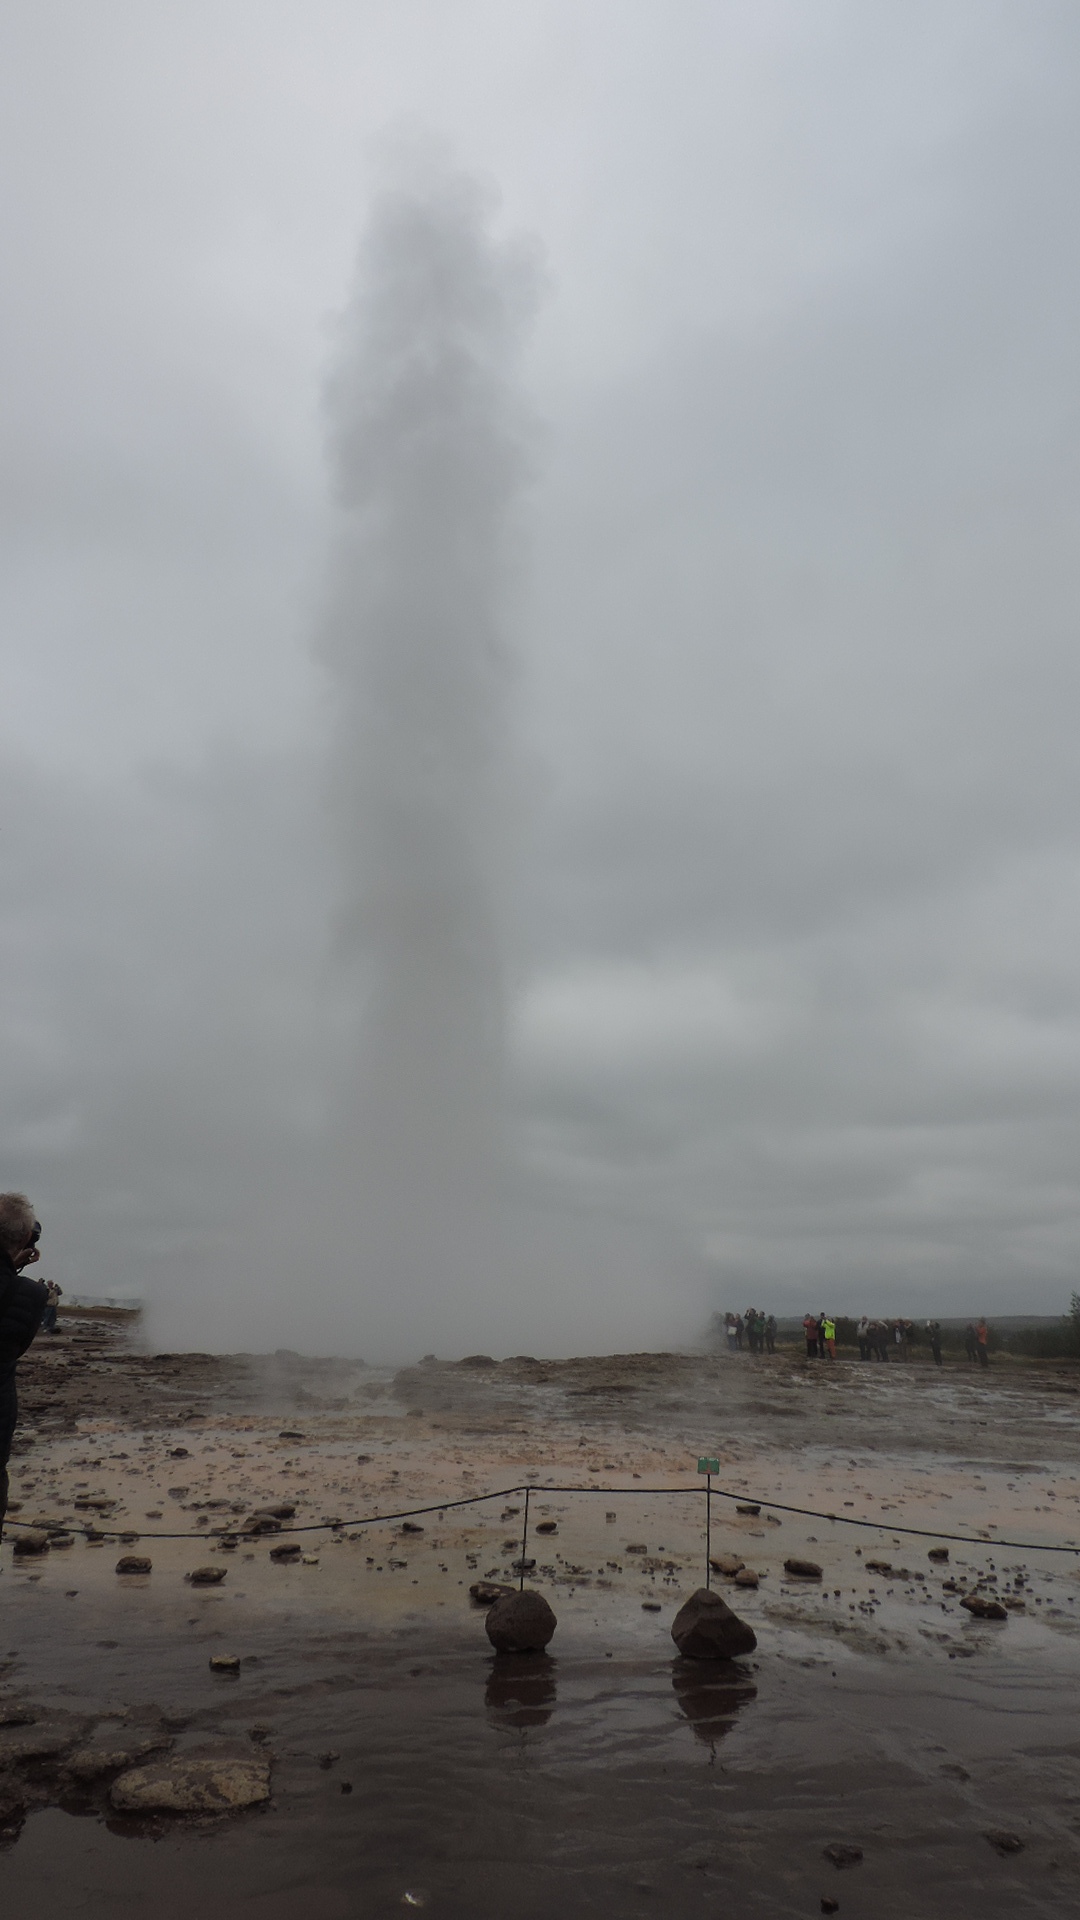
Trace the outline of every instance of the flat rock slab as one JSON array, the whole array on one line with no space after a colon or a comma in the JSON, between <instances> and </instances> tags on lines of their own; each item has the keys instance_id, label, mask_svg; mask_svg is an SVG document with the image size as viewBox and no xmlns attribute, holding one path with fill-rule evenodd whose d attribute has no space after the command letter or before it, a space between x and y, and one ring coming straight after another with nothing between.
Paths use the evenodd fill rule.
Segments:
<instances>
[{"instance_id":1,"label":"flat rock slab","mask_svg":"<svg viewBox=\"0 0 1080 1920\"><path fill-rule=\"evenodd\" d=\"M13 1552L16 1557L22 1557L39 1555L49 1551L50 1537L45 1529L29 1528L15 1535L13 1545Z\"/></svg>"},{"instance_id":2,"label":"flat rock slab","mask_svg":"<svg viewBox=\"0 0 1080 1920\"><path fill-rule=\"evenodd\" d=\"M118 1776L110 1790L110 1803L117 1812L136 1814L156 1813L201 1814L236 1811L265 1802L270 1797L270 1763L266 1754L243 1747L222 1745L193 1748L180 1755L138 1766Z\"/></svg>"},{"instance_id":3,"label":"flat rock slab","mask_svg":"<svg viewBox=\"0 0 1080 1920\"><path fill-rule=\"evenodd\" d=\"M709 1564L712 1570L724 1576L734 1578L743 1568L745 1563L738 1555L724 1553L710 1557Z\"/></svg>"},{"instance_id":4,"label":"flat rock slab","mask_svg":"<svg viewBox=\"0 0 1080 1920\"><path fill-rule=\"evenodd\" d=\"M128 1770L152 1756L168 1752L174 1744L172 1737L165 1733L139 1742L129 1742L125 1747L88 1746L77 1749L68 1755L64 1764L65 1772L76 1780L86 1783L98 1780L108 1774Z\"/></svg>"},{"instance_id":5,"label":"flat rock slab","mask_svg":"<svg viewBox=\"0 0 1080 1920\"><path fill-rule=\"evenodd\" d=\"M488 1638L498 1652L530 1652L543 1650L552 1639L557 1625L556 1615L541 1594L531 1589L501 1595L488 1610L485 1623Z\"/></svg>"},{"instance_id":6,"label":"flat rock slab","mask_svg":"<svg viewBox=\"0 0 1080 1920\"><path fill-rule=\"evenodd\" d=\"M692 1594L676 1615L671 1627L671 1637L681 1653L689 1658L706 1659L729 1659L753 1652L757 1645L756 1635L750 1625L737 1616L718 1593L702 1587Z\"/></svg>"}]
</instances>

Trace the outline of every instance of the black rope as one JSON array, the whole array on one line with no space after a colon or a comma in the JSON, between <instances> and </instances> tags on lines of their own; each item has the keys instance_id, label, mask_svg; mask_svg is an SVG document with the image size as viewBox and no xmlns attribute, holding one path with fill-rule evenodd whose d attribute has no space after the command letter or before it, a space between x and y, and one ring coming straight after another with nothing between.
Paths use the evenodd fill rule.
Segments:
<instances>
[{"instance_id":1,"label":"black rope","mask_svg":"<svg viewBox=\"0 0 1080 1920\"><path fill-rule=\"evenodd\" d=\"M561 1494L650 1495L700 1495L700 1485L672 1487L602 1487L531 1482L425 1506L346 1519L333 1519L278 1528L274 1535L345 1530L449 1511L525 1493ZM1080 1545L984 1538L845 1515L798 1506L716 1487L710 1490L713 1497L853 1527L993 1549L1080 1554ZM108 1529L87 1529L74 1526L42 1529L51 1532L71 1532L87 1538L123 1540L131 1538L148 1539L220 1541L222 1535L199 1529L185 1532L148 1532L131 1527ZM238 1540L259 1537L241 1526L224 1529L225 1534ZM35 1523L7 1516L6 1526L33 1528Z\"/></svg>"}]
</instances>

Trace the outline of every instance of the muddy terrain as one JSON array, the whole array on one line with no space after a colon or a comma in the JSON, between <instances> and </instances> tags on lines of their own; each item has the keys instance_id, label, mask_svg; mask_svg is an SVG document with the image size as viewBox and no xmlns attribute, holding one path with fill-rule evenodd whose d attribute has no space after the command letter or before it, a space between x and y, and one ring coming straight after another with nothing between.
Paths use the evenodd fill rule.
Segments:
<instances>
[{"instance_id":1,"label":"muddy terrain","mask_svg":"<svg viewBox=\"0 0 1080 1920\"><path fill-rule=\"evenodd\" d=\"M1075 1794L1080 1663L1080 1442L1076 1372L1066 1367L808 1363L799 1356L626 1355L571 1360L431 1361L397 1372L294 1356L149 1355L107 1321L71 1320L28 1357L10 1526L0 1561L0 1877L20 1915L294 1915L328 1920L424 1905L450 1916L812 1914L834 1898L845 1916L1061 1914L1080 1897L1080 1823ZM546 1656L494 1656L471 1586L523 1580L547 1594L560 1624ZM678 1607L708 1577L756 1632L754 1655L717 1664L680 1658L669 1634ZM699 1455L718 1460L710 1511L708 1515Z\"/></svg>"}]
</instances>

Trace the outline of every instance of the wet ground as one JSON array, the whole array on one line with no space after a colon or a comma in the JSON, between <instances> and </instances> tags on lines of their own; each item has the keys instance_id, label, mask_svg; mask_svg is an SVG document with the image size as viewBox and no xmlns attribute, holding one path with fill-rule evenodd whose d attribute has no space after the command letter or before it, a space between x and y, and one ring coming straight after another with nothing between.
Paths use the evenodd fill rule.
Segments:
<instances>
[{"instance_id":1,"label":"wet ground","mask_svg":"<svg viewBox=\"0 0 1080 1920\"><path fill-rule=\"evenodd\" d=\"M113 1333L89 1327L44 1349L29 1387L34 1425L15 1464L19 1517L140 1538L73 1543L16 1563L6 1543L0 1585L0 1713L32 1712L31 1728L0 1729L0 1748L46 1746L53 1721L165 1728L178 1748L216 1738L256 1743L273 1756L271 1805L220 1821L133 1825L108 1812L106 1791L73 1791L59 1769L49 1800L9 1827L0 1886L20 1916L242 1916L328 1920L429 1908L433 1915L812 1915L833 1898L844 1917L1062 1914L1080 1906L1080 1585L1075 1558L1000 1543L1080 1541L1076 1376L1064 1370L870 1367L665 1356L416 1368L400 1376L302 1361L133 1356ZM467 1586L480 1575L513 1579L524 1497L423 1516L420 1535L362 1517L525 1481L581 1489L531 1495L533 1573L560 1618L550 1657L495 1660ZM757 1515L714 1502L714 1549L736 1553L762 1575L757 1590L724 1592L759 1634L753 1658L720 1666L680 1660L668 1633L677 1605L703 1579L705 1526L696 1456L717 1455L724 1487L763 1499ZM305 1558L271 1562L278 1536L224 1543L266 1501L296 1505L283 1527L343 1522L296 1538ZM1006 1621L977 1621L958 1602L974 1589L1008 1600ZM895 1532L899 1525L972 1535L931 1562L935 1538ZM808 1584L784 1574L790 1555L816 1558L824 1578ZM219 1587L196 1589L184 1577L202 1563L226 1570ZM152 1557L149 1576L117 1576L121 1551ZM861 1862L838 1870L822 1854L833 1843L861 1848ZM213 1675L209 1657L237 1654L238 1675ZM780 1503L836 1512L835 1522L786 1513ZM1004 1831L1023 1845L1004 1854L985 1835Z\"/></svg>"}]
</instances>

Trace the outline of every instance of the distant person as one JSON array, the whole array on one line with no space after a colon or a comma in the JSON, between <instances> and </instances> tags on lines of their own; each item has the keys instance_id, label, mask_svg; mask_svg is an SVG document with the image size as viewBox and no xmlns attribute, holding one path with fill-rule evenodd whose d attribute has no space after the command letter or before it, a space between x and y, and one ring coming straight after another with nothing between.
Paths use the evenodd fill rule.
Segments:
<instances>
[{"instance_id":1,"label":"distant person","mask_svg":"<svg viewBox=\"0 0 1080 1920\"><path fill-rule=\"evenodd\" d=\"M939 1367L942 1365L942 1336L940 1323L935 1320L927 1322L927 1330L934 1364Z\"/></svg>"},{"instance_id":2,"label":"distant person","mask_svg":"<svg viewBox=\"0 0 1080 1920\"><path fill-rule=\"evenodd\" d=\"M835 1320L829 1316L823 1316L822 1325L822 1334L827 1356L831 1361L835 1359L835 1347L836 1329Z\"/></svg>"},{"instance_id":3,"label":"distant person","mask_svg":"<svg viewBox=\"0 0 1080 1920\"><path fill-rule=\"evenodd\" d=\"M817 1350L819 1358L825 1358L825 1337L824 1333L825 1321L825 1315L822 1311L817 1318Z\"/></svg>"},{"instance_id":4,"label":"distant person","mask_svg":"<svg viewBox=\"0 0 1080 1920\"><path fill-rule=\"evenodd\" d=\"M743 1320L737 1312L734 1317L734 1328L736 1349L741 1351L743 1343Z\"/></svg>"},{"instance_id":5,"label":"distant person","mask_svg":"<svg viewBox=\"0 0 1080 1920\"><path fill-rule=\"evenodd\" d=\"M861 1361L867 1361L870 1357L870 1324L867 1316L863 1315L857 1324L856 1335Z\"/></svg>"},{"instance_id":6,"label":"distant person","mask_svg":"<svg viewBox=\"0 0 1080 1920\"><path fill-rule=\"evenodd\" d=\"M807 1358L816 1358L818 1354L818 1329L816 1317L808 1312L804 1317L803 1324L804 1335L806 1343Z\"/></svg>"},{"instance_id":7,"label":"distant person","mask_svg":"<svg viewBox=\"0 0 1080 1920\"><path fill-rule=\"evenodd\" d=\"M979 1364L984 1368L988 1366L988 1328L985 1317L980 1317L975 1330Z\"/></svg>"},{"instance_id":8,"label":"distant person","mask_svg":"<svg viewBox=\"0 0 1080 1920\"><path fill-rule=\"evenodd\" d=\"M777 1322L775 1315L769 1314L765 1322L765 1335L766 1349L769 1354L775 1354L776 1348Z\"/></svg>"},{"instance_id":9,"label":"distant person","mask_svg":"<svg viewBox=\"0 0 1080 1920\"><path fill-rule=\"evenodd\" d=\"M737 1348L737 1339L735 1321L735 1316L729 1310L725 1315L725 1334L729 1352L735 1352Z\"/></svg>"},{"instance_id":10,"label":"distant person","mask_svg":"<svg viewBox=\"0 0 1080 1920\"><path fill-rule=\"evenodd\" d=\"M908 1357L904 1326L902 1321L898 1319L892 1324L892 1342L896 1350L898 1359L906 1361Z\"/></svg>"},{"instance_id":11,"label":"distant person","mask_svg":"<svg viewBox=\"0 0 1080 1920\"><path fill-rule=\"evenodd\" d=\"M969 1322L966 1327L964 1336L966 1356L971 1364L976 1363L978 1356L978 1343L976 1331L974 1324Z\"/></svg>"},{"instance_id":12,"label":"distant person","mask_svg":"<svg viewBox=\"0 0 1080 1920\"><path fill-rule=\"evenodd\" d=\"M55 1333L57 1329L57 1313L59 1301L62 1296L62 1289L54 1282L47 1282L47 1302L41 1323L41 1332Z\"/></svg>"},{"instance_id":13,"label":"distant person","mask_svg":"<svg viewBox=\"0 0 1080 1920\"><path fill-rule=\"evenodd\" d=\"M0 1531L7 1509L9 1490L8 1466L17 1417L16 1364L36 1336L47 1305L48 1289L41 1283L24 1276L22 1269L40 1259L37 1246L41 1231L30 1202L20 1193L0 1193Z\"/></svg>"}]
</instances>

